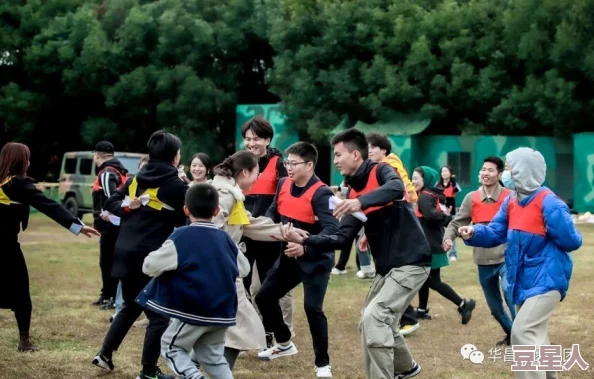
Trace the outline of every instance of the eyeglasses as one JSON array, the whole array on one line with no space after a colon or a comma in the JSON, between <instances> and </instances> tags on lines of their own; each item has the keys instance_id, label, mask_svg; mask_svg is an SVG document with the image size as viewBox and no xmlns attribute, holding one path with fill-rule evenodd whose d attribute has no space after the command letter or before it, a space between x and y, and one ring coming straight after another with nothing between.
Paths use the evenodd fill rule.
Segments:
<instances>
[{"instance_id":1,"label":"eyeglasses","mask_svg":"<svg viewBox=\"0 0 594 379\"><path fill-rule=\"evenodd\" d=\"M285 167L286 168L294 168L299 165L309 163L309 161L298 162L284 161L283 164Z\"/></svg>"}]
</instances>

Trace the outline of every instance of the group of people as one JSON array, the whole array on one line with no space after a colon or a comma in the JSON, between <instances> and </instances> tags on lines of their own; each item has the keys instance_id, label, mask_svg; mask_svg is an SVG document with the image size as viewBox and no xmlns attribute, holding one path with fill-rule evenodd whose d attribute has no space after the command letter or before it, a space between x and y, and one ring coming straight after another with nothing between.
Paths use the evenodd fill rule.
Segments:
<instances>
[{"instance_id":1,"label":"group of people","mask_svg":"<svg viewBox=\"0 0 594 379\"><path fill-rule=\"evenodd\" d=\"M206 154L195 154L190 163L191 180L180 166L181 141L175 135L161 131L153 133L147 144L148 156L135 176L129 176L118 161L112 144L103 140L95 147L95 161L99 168L94 190L95 229L88 227L38 191L26 175L30 153L24 144L8 143L0 154L0 238L9 242L7 255L13 277L9 279L14 290L1 292L0 306L14 310L21 335L19 351L37 350L29 338L31 307L27 269L18 242L18 232L26 229L29 204L76 234L99 235L103 289L97 304L117 310L93 364L105 370L114 371L113 353L117 351L133 324L144 311L147 321L139 379L171 379L157 365L161 354L175 375L193 379L204 377L203 370L212 378L230 379L240 351L256 350L262 362L299 353L293 340L291 290L303 283L304 308L312 339L317 377L332 377L328 345L329 328L323 305L336 250L351 248L355 240L360 253L366 252L368 260L359 259L372 280L359 325L365 376L374 379L411 378L421 373L421 366L413 359L403 336L418 327L418 319L431 319L427 304L431 288L454 303L464 325L470 321L476 302L462 297L440 279L440 269L446 266L456 237L475 247L473 255L487 304L507 335L501 343L544 345L548 342L547 328L553 309L566 295L573 265L569 253L581 247L581 236L572 223L567 206L543 184L547 167L541 153L524 147L507 154L505 165L499 157L486 157L480 172L481 187L467 195L454 218L446 191L455 185L426 165L413 169L411 180L386 135L366 135L355 129L346 130L333 137L334 163L345 179L340 189L326 186L314 173L319 154L311 143L296 142L283 153L269 147L274 134L271 124L257 116L241 127L246 147L214 167ZM543 372L516 372L517 378L545 378ZM500 292L501 285L511 314L507 315ZM330 204L334 195L342 197L331 210ZM412 302L418 293L420 302L415 311Z\"/></svg>"}]
</instances>

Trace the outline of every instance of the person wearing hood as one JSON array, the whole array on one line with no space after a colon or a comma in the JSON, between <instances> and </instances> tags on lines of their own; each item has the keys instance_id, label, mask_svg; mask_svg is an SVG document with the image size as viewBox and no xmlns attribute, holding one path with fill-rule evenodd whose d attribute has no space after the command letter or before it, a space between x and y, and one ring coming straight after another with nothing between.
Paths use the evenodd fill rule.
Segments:
<instances>
[{"instance_id":1,"label":"person wearing hood","mask_svg":"<svg viewBox=\"0 0 594 379\"><path fill-rule=\"evenodd\" d=\"M446 225L450 219L451 208L445 208L446 200L442 189L435 186L439 177L437 171L427 166L420 166L413 171L412 182L419 196L415 213L420 222L431 249L432 255L432 261L430 275L419 292L419 306L417 310L418 319L431 319L428 307L429 289L432 289L456 305L461 316L462 324L466 324L470 321L476 302L471 299L463 299L446 283L440 279L440 269L449 265L448 257L442 246L442 241Z\"/></svg>"},{"instance_id":2,"label":"person wearing hood","mask_svg":"<svg viewBox=\"0 0 594 379\"><path fill-rule=\"evenodd\" d=\"M283 163L282 154L279 150L269 147L274 135L274 129L268 121L259 116L255 116L242 125L241 132L244 139L245 148L258 158L258 177L249 190L244 190L245 200L245 208L254 217L264 216L272 203L280 180L289 175ZM246 247L246 255L253 269L255 263L260 284L264 282L268 273L281 254L281 244L277 241L271 242L255 241L246 236L242 240ZM286 322L292 327L293 303L290 291L281 301L281 305ZM256 282L253 286L253 277L251 271L244 279L244 285L250 297L254 298L256 290L260 287ZM268 349L274 345L272 334L266 334ZM251 288L255 288L252 294Z\"/></svg>"},{"instance_id":3,"label":"person wearing hood","mask_svg":"<svg viewBox=\"0 0 594 379\"><path fill-rule=\"evenodd\" d=\"M149 253L159 249L176 227L185 225L186 216L183 210L186 192L189 187L178 176L181 142L177 136L163 131L158 131L152 134L148 142L149 161L134 177L130 179L106 201L105 208L109 213L120 217L120 233L117 240L112 275L120 279L124 305L111 324L103 343L102 347L93 360L93 364L108 371L113 371L114 367L112 355L120 346L133 324L143 311L149 320L146 331L142 356L142 370L137 378L144 379L174 379L171 375L163 374L157 365L160 354L160 344L161 338L169 323L168 318L148 309L143 309L136 301L136 297L144 288L151 278L143 273L142 269L144 260Z\"/></svg>"},{"instance_id":4,"label":"person wearing hood","mask_svg":"<svg viewBox=\"0 0 594 379\"><path fill-rule=\"evenodd\" d=\"M541 153L531 148L523 147L506 154L506 169L502 175L502 180L506 187L515 191L506 198L492 221L487 225L461 226L458 231L467 245L478 247L490 248L506 243L505 262L507 269L508 293L517 308L517 314L512 326L511 337L511 345L549 346L548 328L552 314L557 306L566 296L571 278L573 263L570 253L580 248L582 244L582 236L574 225L567 205L555 194L543 185L546 177L546 162ZM519 379L549 379L558 377L555 372L535 371L515 371L515 377Z\"/></svg>"},{"instance_id":5,"label":"person wearing hood","mask_svg":"<svg viewBox=\"0 0 594 379\"><path fill-rule=\"evenodd\" d=\"M100 256L99 263L101 271L102 283L102 288L99 298L91 305L101 306L102 309L111 309L115 308L115 299L117 290L118 280L112 277L112 269L115 250L115 246L119 232L119 227L110 222L108 215L104 211L104 207L107 199L126 183L128 170L122 164L114 155L115 151L113 144L108 141L101 141L96 144L94 151L94 162L97 167L97 176L92 189L94 227L101 233L100 242Z\"/></svg>"},{"instance_id":6,"label":"person wearing hood","mask_svg":"<svg viewBox=\"0 0 594 379\"><path fill-rule=\"evenodd\" d=\"M368 158L368 143L364 133L355 129L348 129L334 136L331 143L334 148L334 163L345 178L345 184L350 187L345 200L337 204L333 214L340 222L338 231L328 235L311 235L290 225L284 226L280 239L320 250L339 249L350 246L360 230L365 227L369 248L374 259L377 274L372 282L359 325L365 373L367 378L379 379L410 378L421 373L421 366L414 361L399 328L399 322L403 313L428 277L431 260L430 248L411 204L405 200L405 186L400 176L388 164L375 162Z\"/></svg>"}]
</instances>

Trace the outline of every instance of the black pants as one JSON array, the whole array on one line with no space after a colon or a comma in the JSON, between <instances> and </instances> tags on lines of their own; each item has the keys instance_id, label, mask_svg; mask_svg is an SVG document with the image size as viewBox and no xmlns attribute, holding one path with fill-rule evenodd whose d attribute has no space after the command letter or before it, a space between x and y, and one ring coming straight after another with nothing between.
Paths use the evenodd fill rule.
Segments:
<instances>
[{"instance_id":1,"label":"black pants","mask_svg":"<svg viewBox=\"0 0 594 379\"><path fill-rule=\"evenodd\" d=\"M432 269L428 278L421 288L419 292L419 308L427 310L429 295L429 288L437 292L444 297L449 300L457 306L460 306L463 300L449 285L441 281L440 274L440 269Z\"/></svg>"},{"instance_id":2,"label":"black pants","mask_svg":"<svg viewBox=\"0 0 594 379\"><path fill-rule=\"evenodd\" d=\"M252 276L254 261L257 265L258 275L261 283L263 283L266 278L268 273L280 255L281 247L281 242L268 242L256 241L245 237L242 241L245 242L246 248L246 256L250 263L250 274L243 279L244 286L247 294L251 299L251 294L250 289L252 281Z\"/></svg>"},{"instance_id":3,"label":"black pants","mask_svg":"<svg viewBox=\"0 0 594 379\"><path fill-rule=\"evenodd\" d=\"M416 312L413 307L409 304L409 305L403 314L401 318L401 327L409 325L416 325L418 322Z\"/></svg>"},{"instance_id":4,"label":"black pants","mask_svg":"<svg viewBox=\"0 0 594 379\"><path fill-rule=\"evenodd\" d=\"M116 241L118 237L118 232L103 232L100 238L100 261L99 261L102 279L102 285L101 294L105 299L114 298L115 300L117 290L118 280L111 275L114 259Z\"/></svg>"},{"instance_id":5,"label":"black pants","mask_svg":"<svg viewBox=\"0 0 594 379\"><path fill-rule=\"evenodd\" d=\"M122 294L124 302L123 308L117 314L110 327L103 343L103 351L116 351L119 347L133 324L144 310L149 322L146 329L142 355L142 360L143 370L147 368L156 369L161 347L161 338L169 324L169 319L159 314L143 308L138 305L135 300L137 296L144 288L150 279L147 275L131 279L122 279Z\"/></svg>"},{"instance_id":6,"label":"black pants","mask_svg":"<svg viewBox=\"0 0 594 379\"><path fill-rule=\"evenodd\" d=\"M341 250L338 263L336 263L335 268L336 268L341 271L346 269L346 266L349 260L351 252L352 252L353 243L355 243L358 241L358 237L352 241L348 244L349 248L344 248ZM359 260L357 254L356 260L356 264L358 269L360 269L360 265Z\"/></svg>"},{"instance_id":7,"label":"black pants","mask_svg":"<svg viewBox=\"0 0 594 379\"><path fill-rule=\"evenodd\" d=\"M32 309L32 304L30 295L28 271L25 259L18 242L6 243L2 248L3 267L7 270L0 276L0 309L10 309L14 312L18 327L20 333L28 333L30 328Z\"/></svg>"},{"instance_id":8,"label":"black pants","mask_svg":"<svg viewBox=\"0 0 594 379\"><path fill-rule=\"evenodd\" d=\"M299 284L303 282L304 294L304 307L312 338L315 357L315 366L322 367L329 365L328 344L328 322L323 310L323 304L330 276L329 272L324 271L309 275L304 273L299 267L296 259L281 257L279 264L272 269L256 295L255 301L262 316L266 332L273 332L277 342L282 343L290 341L291 337L291 332L288 326L284 322L279 300Z\"/></svg>"}]
</instances>

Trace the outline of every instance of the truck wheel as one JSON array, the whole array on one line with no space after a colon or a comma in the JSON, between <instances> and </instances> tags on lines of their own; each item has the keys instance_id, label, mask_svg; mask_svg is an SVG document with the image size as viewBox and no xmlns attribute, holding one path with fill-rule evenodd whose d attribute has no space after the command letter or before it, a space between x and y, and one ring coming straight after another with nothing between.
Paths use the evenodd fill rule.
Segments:
<instances>
[{"instance_id":1,"label":"truck wheel","mask_svg":"<svg viewBox=\"0 0 594 379\"><path fill-rule=\"evenodd\" d=\"M64 203L64 207L75 217L79 217L78 204L75 197L71 196L66 199Z\"/></svg>"}]
</instances>

